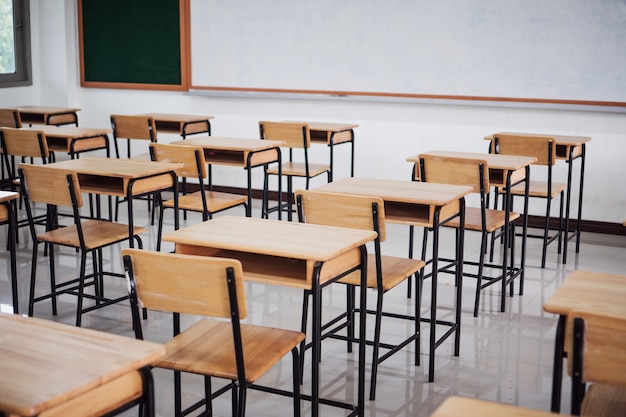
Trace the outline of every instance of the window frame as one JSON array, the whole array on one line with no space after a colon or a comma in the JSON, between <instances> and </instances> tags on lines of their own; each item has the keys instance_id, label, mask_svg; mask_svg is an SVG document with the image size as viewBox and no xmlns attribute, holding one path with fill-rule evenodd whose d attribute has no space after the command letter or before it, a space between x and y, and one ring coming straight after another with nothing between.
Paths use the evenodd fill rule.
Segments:
<instances>
[{"instance_id":1,"label":"window frame","mask_svg":"<svg viewBox=\"0 0 626 417\"><path fill-rule=\"evenodd\" d=\"M30 0L12 0L13 8L15 51L15 73L7 74L0 74L0 88L23 86L32 85L32 73L30 21Z\"/></svg>"}]
</instances>

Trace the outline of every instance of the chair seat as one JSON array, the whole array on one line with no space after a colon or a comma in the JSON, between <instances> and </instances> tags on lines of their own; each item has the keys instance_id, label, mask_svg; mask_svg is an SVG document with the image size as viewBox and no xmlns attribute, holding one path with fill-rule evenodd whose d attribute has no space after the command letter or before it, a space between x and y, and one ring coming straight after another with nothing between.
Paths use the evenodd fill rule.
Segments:
<instances>
[{"instance_id":1,"label":"chair seat","mask_svg":"<svg viewBox=\"0 0 626 417\"><path fill-rule=\"evenodd\" d=\"M90 250L95 249L111 244L128 239L129 235L128 229L128 225L100 220L88 220L81 223L84 236L86 249ZM43 242L51 243L80 248L79 236L75 225L70 225L36 235L38 239ZM146 229L142 227L134 227L133 235L144 233Z\"/></svg>"},{"instance_id":2,"label":"chair seat","mask_svg":"<svg viewBox=\"0 0 626 417\"><path fill-rule=\"evenodd\" d=\"M547 198L548 194L547 183L544 181L529 181L529 197L536 197ZM567 188L567 183L553 182L552 185L550 198L554 198L556 196ZM515 195L519 195L523 196L525 193L525 184L519 184L511 188L511 194Z\"/></svg>"},{"instance_id":3,"label":"chair seat","mask_svg":"<svg viewBox=\"0 0 626 417\"><path fill-rule=\"evenodd\" d=\"M247 203L247 197L245 196L221 192L209 191L204 191L206 198L208 212L216 212L239 205ZM204 209L201 195L202 191L198 191L193 193L178 197L178 206L179 210L187 210L199 212L203 212ZM163 202L164 207L171 208L175 208L174 199Z\"/></svg>"},{"instance_id":4,"label":"chair seat","mask_svg":"<svg viewBox=\"0 0 626 417\"><path fill-rule=\"evenodd\" d=\"M381 256L382 268L382 278L383 291L388 291L425 266L425 262L421 260L388 256ZM376 258L374 254L368 255L367 274L367 284L368 288L377 289ZM339 280L339 282L356 286L360 285L360 272L357 271Z\"/></svg>"},{"instance_id":5,"label":"chair seat","mask_svg":"<svg viewBox=\"0 0 626 417\"><path fill-rule=\"evenodd\" d=\"M306 164L303 162L288 162L282 164L282 175L291 176L306 177ZM330 170L330 166L327 164L319 164L309 163L309 176L314 177ZM272 167L267 170L268 174L277 175L278 173L278 167Z\"/></svg>"},{"instance_id":6,"label":"chair seat","mask_svg":"<svg viewBox=\"0 0 626 417\"><path fill-rule=\"evenodd\" d=\"M586 393L581 406L581 416L610 417L623 417L626 413L626 387L621 387L602 384L596 383L590 385Z\"/></svg>"},{"instance_id":7,"label":"chair seat","mask_svg":"<svg viewBox=\"0 0 626 417\"><path fill-rule=\"evenodd\" d=\"M166 355L156 362L155 366L168 369L237 380L237 371L232 334L232 327L231 322L203 319L166 343ZM242 338L247 383L253 383L301 342L305 337L303 333L287 330L244 324L241 324Z\"/></svg>"},{"instance_id":8,"label":"chair seat","mask_svg":"<svg viewBox=\"0 0 626 417\"><path fill-rule=\"evenodd\" d=\"M491 233L505 226L505 211L497 210L488 210L486 212L486 223L485 227L487 233ZM481 209L474 207L467 207L465 211L465 229L477 231L482 231ZM445 224L445 226L458 228L460 224L459 220L453 219L453 220ZM512 222L520 217L519 213L513 212L509 212L509 221Z\"/></svg>"}]
</instances>

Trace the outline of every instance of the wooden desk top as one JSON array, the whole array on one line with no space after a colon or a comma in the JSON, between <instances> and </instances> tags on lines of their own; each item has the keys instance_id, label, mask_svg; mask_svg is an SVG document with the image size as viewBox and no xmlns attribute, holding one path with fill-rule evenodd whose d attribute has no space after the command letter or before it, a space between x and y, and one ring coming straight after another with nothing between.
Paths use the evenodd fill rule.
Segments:
<instances>
[{"instance_id":1,"label":"wooden desk top","mask_svg":"<svg viewBox=\"0 0 626 417\"><path fill-rule=\"evenodd\" d=\"M157 344L97 331L67 325L51 321L0 313L0 396L0 409L6 413L25 416L36 415L45 410L91 390L126 373L149 365L165 354L164 346Z\"/></svg>"},{"instance_id":2,"label":"wooden desk top","mask_svg":"<svg viewBox=\"0 0 626 417\"><path fill-rule=\"evenodd\" d=\"M81 110L78 108L69 108L50 106L18 106L17 109L22 113L28 114L51 115L60 114L75 113Z\"/></svg>"},{"instance_id":3,"label":"wooden desk top","mask_svg":"<svg viewBox=\"0 0 626 417\"><path fill-rule=\"evenodd\" d=\"M553 417L556 415L545 411L535 410L508 404L504 404L491 401L453 396L447 398L431 415L431 417L500 417L504 416L511 417Z\"/></svg>"},{"instance_id":4,"label":"wooden desk top","mask_svg":"<svg viewBox=\"0 0 626 417\"><path fill-rule=\"evenodd\" d=\"M47 165L52 167L56 167L73 170L80 174L104 176L115 178L121 178L130 179L170 172L182 167L183 163L177 163L157 162L145 160L88 157L57 162Z\"/></svg>"},{"instance_id":5,"label":"wooden desk top","mask_svg":"<svg viewBox=\"0 0 626 417\"><path fill-rule=\"evenodd\" d=\"M519 170L533 163L537 160L535 157L521 156L516 156L500 154L479 153L469 152L439 151L429 151L421 153L422 154L436 156L474 159L478 159L486 161L490 169ZM407 158L407 162L419 163L419 155L415 155Z\"/></svg>"},{"instance_id":6,"label":"wooden desk top","mask_svg":"<svg viewBox=\"0 0 626 417\"><path fill-rule=\"evenodd\" d=\"M51 125L40 125L33 127L24 127L24 129L28 129L40 131L43 131L47 137L60 138L75 139L86 138L105 135L112 133L112 129L108 128L96 128L74 127L59 127Z\"/></svg>"},{"instance_id":7,"label":"wooden desk top","mask_svg":"<svg viewBox=\"0 0 626 417\"><path fill-rule=\"evenodd\" d=\"M376 238L376 232L370 231L317 225L302 223L234 216L221 216L212 220L190 226L164 235L164 241L266 255L295 259L320 261L324 262L335 258L344 253Z\"/></svg>"},{"instance_id":8,"label":"wooden desk top","mask_svg":"<svg viewBox=\"0 0 626 417\"><path fill-rule=\"evenodd\" d=\"M284 145L283 141L257 139L241 138L219 137L212 136L210 137L191 137L184 140L169 142L175 145L198 146L207 149L248 152L254 152L279 147Z\"/></svg>"},{"instance_id":9,"label":"wooden desk top","mask_svg":"<svg viewBox=\"0 0 626 417\"><path fill-rule=\"evenodd\" d=\"M491 135L485 136L484 140L493 140L493 137L499 135L515 135L553 137L558 145L575 146L579 146L590 141L591 141L591 137L581 136L566 135L544 134L529 133L511 132L498 132Z\"/></svg>"},{"instance_id":10,"label":"wooden desk top","mask_svg":"<svg viewBox=\"0 0 626 417\"><path fill-rule=\"evenodd\" d=\"M575 270L571 273L548 300L544 303L544 311L551 313L565 315L574 310L590 310L600 313L604 312L616 314L626 315L626 276L621 275Z\"/></svg>"},{"instance_id":11,"label":"wooden desk top","mask_svg":"<svg viewBox=\"0 0 626 417\"><path fill-rule=\"evenodd\" d=\"M458 200L471 192L472 188L467 186L417 182L413 181L360 178L361 177L346 177L315 188L316 191L361 195L380 197L386 202L390 201L402 203L417 204L424 204L436 206L445 206Z\"/></svg>"},{"instance_id":12,"label":"wooden desk top","mask_svg":"<svg viewBox=\"0 0 626 417\"><path fill-rule=\"evenodd\" d=\"M17 192L4 191L0 191L0 203L4 203L19 198L19 193Z\"/></svg>"},{"instance_id":13,"label":"wooden desk top","mask_svg":"<svg viewBox=\"0 0 626 417\"><path fill-rule=\"evenodd\" d=\"M205 121L214 119L214 116L210 115L199 115L183 114L161 113L147 113L142 115L146 116L150 116L159 121L170 122L179 122L184 123Z\"/></svg>"}]
</instances>

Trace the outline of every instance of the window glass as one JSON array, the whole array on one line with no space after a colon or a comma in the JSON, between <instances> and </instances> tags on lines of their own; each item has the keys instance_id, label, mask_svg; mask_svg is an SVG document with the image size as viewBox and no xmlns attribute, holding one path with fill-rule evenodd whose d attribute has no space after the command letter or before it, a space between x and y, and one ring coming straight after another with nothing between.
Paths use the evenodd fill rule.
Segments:
<instances>
[{"instance_id":1,"label":"window glass","mask_svg":"<svg viewBox=\"0 0 626 417\"><path fill-rule=\"evenodd\" d=\"M5 74L15 73L15 44L13 12L13 0L0 0L0 73Z\"/></svg>"},{"instance_id":2,"label":"window glass","mask_svg":"<svg viewBox=\"0 0 626 417\"><path fill-rule=\"evenodd\" d=\"M8 87L28 85L32 85L31 78L30 33L29 10L29 0L0 0L0 87Z\"/></svg>"}]
</instances>

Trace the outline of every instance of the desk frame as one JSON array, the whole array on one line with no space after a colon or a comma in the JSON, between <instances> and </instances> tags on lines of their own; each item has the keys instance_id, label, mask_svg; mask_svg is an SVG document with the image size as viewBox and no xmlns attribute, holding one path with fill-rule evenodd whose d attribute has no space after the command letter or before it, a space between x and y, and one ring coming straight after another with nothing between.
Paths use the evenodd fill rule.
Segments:
<instances>
[{"instance_id":1,"label":"desk frame","mask_svg":"<svg viewBox=\"0 0 626 417\"><path fill-rule=\"evenodd\" d=\"M360 302L362 308L366 309L367 293L367 242L375 238L375 232L279 221L275 220L244 218L232 216L221 216L211 221L198 224L166 234L162 240L176 243L176 253L234 258L241 260L244 271L244 279L269 284L308 289L312 292L313 339L312 344L312 394L300 396L312 402L312 416L319 416L319 404L339 407L350 411L349 416L365 416L365 358L366 336L366 314L361 314L359 324L359 354L358 401L357 405L319 397L320 377L322 317L321 289L353 271L361 270ZM338 246L344 243L334 242L322 251L301 249L310 245L315 232L323 231L325 237L331 237L341 233L343 242L351 242L339 250ZM288 248L274 241L268 244L266 236L278 228L283 235L287 232L294 237ZM237 228L250 232L252 236L244 236L247 232L235 235L229 232ZM257 241L250 239L261 234L264 238ZM299 231L296 235L287 229L293 229Z\"/></svg>"}]
</instances>

